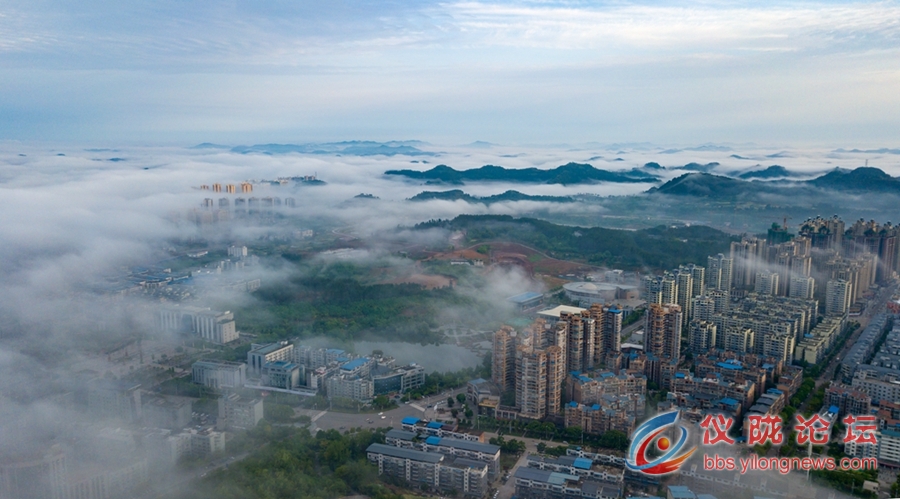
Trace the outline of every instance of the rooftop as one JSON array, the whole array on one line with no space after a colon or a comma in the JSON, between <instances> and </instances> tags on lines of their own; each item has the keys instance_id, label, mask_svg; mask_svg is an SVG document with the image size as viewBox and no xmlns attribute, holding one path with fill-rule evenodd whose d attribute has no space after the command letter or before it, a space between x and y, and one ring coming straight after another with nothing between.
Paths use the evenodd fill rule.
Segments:
<instances>
[{"instance_id":1,"label":"rooftop","mask_svg":"<svg viewBox=\"0 0 900 499\"><path fill-rule=\"evenodd\" d=\"M566 313L575 314L588 310L583 308L563 305L560 305L554 308L540 311L538 313L539 316L556 318L558 319L562 313Z\"/></svg>"},{"instance_id":2,"label":"rooftop","mask_svg":"<svg viewBox=\"0 0 900 499\"><path fill-rule=\"evenodd\" d=\"M268 345L262 346L256 349L252 350L252 353L258 353L256 354L266 355L272 353L281 349L291 347L291 344L273 343Z\"/></svg>"},{"instance_id":3,"label":"rooftop","mask_svg":"<svg viewBox=\"0 0 900 499\"><path fill-rule=\"evenodd\" d=\"M356 369L366 364L370 360L364 356L360 358L356 359L346 363L340 367L342 370L351 371Z\"/></svg>"},{"instance_id":4,"label":"rooftop","mask_svg":"<svg viewBox=\"0 0 900 499\"><path fill-rule=\"evenodd\" d=\"M412 440L417 437L417 433L402 430L392 429L385 434L386 438L394 438L402 440Z\"/></svg>"},{"instance_id":5,"label":"rooftop","mask_svg":"<svg viewBox=\"0 0 900 499\"><path fill-rule=\"evenodd\" d=\"M418 461L434 463L440 462L445 458L442 454L402 448L377 443L373 443L367 448L367 452L373 452L403 459L408 459Z\"/></svg>"},{"instance_id":6,"label":"rooftop","mask_svg":"<svg viewBox=\"0 0 900 499\"><path fill-rule=\"evenodd\" d=\"M543 293L531 292L525 292L508 298L507 297L507 301L520 304L543 297Z\"/></svg>"},{"instance_id":7,"label":"rooftop","mask_svg":"<svg viewBox=\"0 0 900 499\"><path fill-rule=\"evenodd\" d=\"M458 439L449 438L429 437L426 441L427 444L461 449L470 451L487 453L488 454L495 454L500 451L500 447L495 445Z\"/></svg>"}]
</instances>

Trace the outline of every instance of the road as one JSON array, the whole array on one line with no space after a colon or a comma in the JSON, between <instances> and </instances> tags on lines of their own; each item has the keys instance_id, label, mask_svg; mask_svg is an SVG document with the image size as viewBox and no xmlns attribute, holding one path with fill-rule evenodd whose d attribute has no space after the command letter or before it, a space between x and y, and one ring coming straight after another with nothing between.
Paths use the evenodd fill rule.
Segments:
<instances>
[{"instance_id":1,"label":"road","mask_svg":"<svg viewBox=\"0 0 900 499\"><path fill-rule=\"evenodd\" d=\"M446 404L447 398L451 397L455 398L457 394L465 392L465 388L459 388L415 401L411 401L407 404L402 403L394 409L383 411L381 416L376 413L355 413L315 410L297 410L297 414L305 414L314 419L309 431L314 433L320 430L326 430L335 429L341 431L351 428L359 427L366 428L390 427L399 429L403 418L412 416L417 418L434 420L438 415L437 409ZM447 418L451 417L449 413L445 413ZM459 407L458 403L453 407Z\"/></svg>"},{"instance_id":2,"label":"road","mask_svg":"<svg viewBox=\"0 0 900 499\"><path fill-rule=\"evenodd\" d=\"M845 343L843 347L839 353L833 357L831 363L823 371L816 381L816 388L820 387L824 384L829 382L833 379L835 371L840 366L840 362L859 337L874 316L885 311L885 305L892 295L897 289L897 284L894 283L882 289L869 303L864 313L853 319L861 325Z\"/></svg>"}]
</instances>

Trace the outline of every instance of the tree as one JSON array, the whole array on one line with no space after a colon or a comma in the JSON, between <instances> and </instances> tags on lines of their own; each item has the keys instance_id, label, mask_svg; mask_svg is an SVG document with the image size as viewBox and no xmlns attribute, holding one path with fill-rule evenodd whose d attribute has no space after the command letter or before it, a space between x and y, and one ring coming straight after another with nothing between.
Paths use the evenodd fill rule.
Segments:
<instances>
[{"instance_id":1,"label":"tree","mask_svg":"<svg viewBox=\"0 0 900 499\"><path fill-rule=\"evenodd\" d=\"M350 451L347 444L344 440L336 440L327 444L323 456L326 463L333 469L335 469L349 459L350 455Z\"/></svg>"},{"instance_id":2,"label":"tree","mask_svg":"<svg viewBox=\"0 0 900 499\"><path fill-rule=\"evenodd\" d=\"M447 401L448 407L452 407L451 408L454 406L454 402L455 402L453 398L452 397L448 397Z\"/></svg>"},{"instance_id":3,"label":"tree","mask_svg":"<svg viewBox=\"0 0 900 499\"><path fill-rule=\"evenodd\" d=\"M457 400L460 404L465 403L466 399L466 395L463 393L458 393L456 397Z\"/></svg>"},{"instance_id":4,"label":"tree","mask_svg":"<svg viewBox=\"0 0 900 499\"><path fill-rule=\"evenodd\" d=\"M628 447L628 438L626 434L620 431L614 430L609 430L601 435L598 441L600 447L625 451Z\"/></svg>"},{"instance_id":5,"label":"tree","mask_svg":"<svg viewBox=\"0 0 900 499\"><path fill-rule=\"evenodd\" d=\"M373 400L373 405L378 408L383 409L388 407L393 404L390 399L385 395L377 395Z\"/></svg>"},{"instance_id":6,"label":"tree","mask_svg":"<svg viewBox=\"0 0 900 499\"><path fill-rule=\"evenodd\" d=\"M474 413L471 409L467 408L466 408L464 413L466 418L471 420L472 416L473 418Z\"/></svg>"}]
</instances>

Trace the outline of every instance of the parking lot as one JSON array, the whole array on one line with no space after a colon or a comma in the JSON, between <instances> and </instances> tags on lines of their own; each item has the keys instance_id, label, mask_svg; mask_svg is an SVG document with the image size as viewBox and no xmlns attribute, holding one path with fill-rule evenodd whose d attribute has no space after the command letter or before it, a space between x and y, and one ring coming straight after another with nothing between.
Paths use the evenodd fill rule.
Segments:
<instances>
[{"instance_id":1,"label":"parking lot","mask_svg":"<svg viewBox=\"0 0 900 499\"><path fill-rule=\"evenodd\" d=\"M465 392L462 388L416 401L411 401L407 404L401 403L394 409L376 412L348 413L344 412L313 410L297 410L297 414L305 414L314 419L310 431L335 429L341 431L351 428L360 427L364 428L369 427L373 428L386 427L400 428L400 423L403 418L412 416L423 419L435 419L439 414L435 411L439 407L445 407L447 398ZM445 413L447 418L451 417L449 413Z\"/></svg>"}]
</instances>

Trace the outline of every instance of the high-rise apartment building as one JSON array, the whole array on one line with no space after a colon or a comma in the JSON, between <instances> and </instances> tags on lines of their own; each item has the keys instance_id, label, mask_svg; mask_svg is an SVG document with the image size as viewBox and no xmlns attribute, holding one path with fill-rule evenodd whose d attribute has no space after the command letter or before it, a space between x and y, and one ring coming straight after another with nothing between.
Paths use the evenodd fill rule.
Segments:
<instances>
[{"instance_id":1,"label":"high-rise apartment building","mask_svg":"<svg viewBox=\"0 0 900 499\"><path fill-rule=\"evenodd\" d=\"M811 243L812 248L829 251L840 252L842 248L843 238L845 230L845 223L836 215L829 219L818 217L809 219L802 223L799 230L799 234L809 239Z\"/></svg>"},{"instance_id":2,"label":"high-rise apartment building","mask_svg":"<svg viewBox=\"0 0 900 499\"><path fill-rule=\"evenodd\" d=\"M724 348L727 350L740 353L754 352L755 335L753 330L749 328L735 327L726 327L723 332Z\"/></svg>"},{"instance_id":3,"label":"high-rise apartment building","mask_svg":"<svg viewBox=\"0 0 900 499\"><path fill-rule=\"evenodd\" d=\"M827 282L826 293L825 314L831 316L837 316L847 314L851 304L850 299L850 294L851 288L850 283L844 280L830 280Z\"/></svg>"},{"instance_id":4,"label":"high-rise apartment building","mask_svg":"<svg viewBox=\"0 0 900 499\"><path fill-rule=\"evenodd\" d=\"M691 314L692 300L695 295L693 293L694 289L693 274L689 271L680 269L675 272L676 288L676 298L675 303L681 307L684 315L689 317Z\"/></svg>"},{"instance_id":5,"label":"high-rise apartment building","mask_svg":"<svg viewBox=\"0 0 900 499\"><path fill-rule=\"evenodd\" d=\"M791 280L789 297L794 298L807 299L809 300L814 299L815 289L815 280L813 277L801 276L793 276Z\"/></svg>"},{"instance_id":6,"label":"high-rise apartment building","mask_svg":"<svg viewBox=\"0 0 900 499\"><path fill-rule=\"evenodd\" d=\"M722 290L729 291L732 285L733 265L733 260L721 253L717 255L708 257L706 270L707 286L707 290Z\"/></svg>"},{"instance_id":7,"label":"high-rise apartment building","mask_svg":"<svg viewBox=\"0 0 900 499\"><path fill-rule=\"evenodd\" d=\"M545 349L547 364L546 414L549 416L556 416L561 414L562 393L566 377L566 364L562 349L557 346L550 346Z\"/></svg>"},{"instance_id":8,"label":"high-rise apartment building","mask_svg":"<svg viewBox=\"0 0 900 499\"><path fill-rule=\"evenodd\" d=\"M765 270L756 273L756 275L754 291L758 294L765 295L776 295L779 287L780 275L777 273Z\"/></svg>"},{"instance_id":9,"label":"high-rise apartment building","mask_svg":"<svg viewBox=\"0 0 900 499\"><path fill-rule=\"evenodd\" d=\"M677 304L664 305L650 304L647 308L644 338L644 349L646 353L662 358L677 360L680 356L680 343L683 317L681 309Z\"/></svg>"},{"instance_id":10,"label":"high-rise apartment building","mask_svg":"<svg viewBox=\"0 0 900 499\"><path fill-rule=\"evenodd\" d=\"M700 320L694 319L690 324L689 343L691 352L696 355L701 354L705 354L716 347L716 339L717 329L714 323L704 320Z\"/></svg>"},{"instance_id":11,"label":"high-rise apartment building","mask_svg":"<svg viewBox=\"0 0 900 499\"><path fill-rule=\"evenodd\" d=\"M690 273L692 280L692 288L690 292L691 297L701 296L706 293L706 271L705 267L692 264L685 265L679 266L677 272L680 273Z\"/></svg>"},{"instance_id":12,"label":"high-rise apartment building","mask_svg":"<svg viewBox=\"0 0 900 499\"><path fill-rule=\"evenodd\" d=\"M516 332L510 326L502 326L493 336L492 361L492 380L498 387L502 391L512 390L515 384L516 366L515 362Z\"/></svg>"},{"instance_id":13,"label":"high-rise apartment building","mask_svg":"<svg viewBox=\"0 0 900 499\"><path fill-rule=\"evenodd\" d=\"M755 285L755 281L756 273L764 262L766 240L753 237L745 237L739 242L731 242L730 257L733 262L733 266L732 285L737 288L752 287Z\"/></svg>"},{"instance_id":14,"label":"high-rise apartment building","mask_svg":"<svg viewBox=\"0 0 900 499\"><path fill-rule=\"evenodd\" d=\"M521 416L530 419L543 419L547 414L547 396L548 366L547 355L544 350L538 350L528 346L518 346L516 350L516 374L515 383L516 405Z\"/></svg>"},{"instance_id":15,"label":"high-rise apartment building","mask_svg":"<svg viewBox=\"0 0 900 499\"><path fill-rule=\"evenodd\" d=\"M872 220L867 222L860 218L846 232L844 238L843 254L848 257L853 258L867 253L877 256L877 265L875 271L875 281L884 282L891 278L896 267L898 258L897 228L888 223L881 225Z\"/></svg>"},{"instance_id":16,"label":"high-rise apartment building","mask_svg":"<svg viewBox=\"0 0 900 499\"><path fill-rule=\"evenodd\" d=\"M566 341L566 372L576 371L580 372L587 369L592 369L594 361L595 321L587 314L562 312L559 320L566 323L568 328L568 335Z\"/></svg>"}]
</instances>

